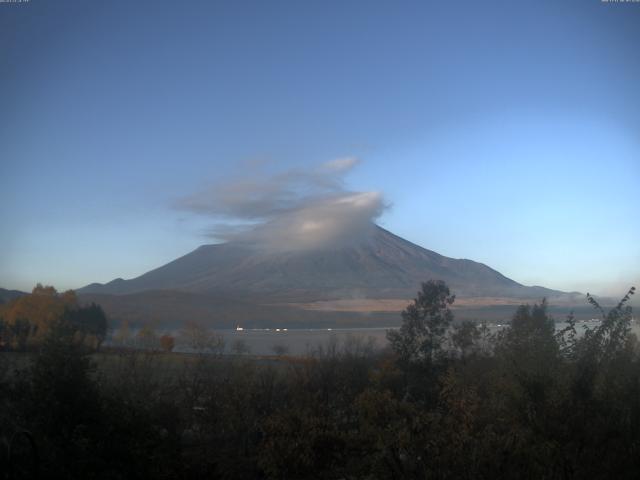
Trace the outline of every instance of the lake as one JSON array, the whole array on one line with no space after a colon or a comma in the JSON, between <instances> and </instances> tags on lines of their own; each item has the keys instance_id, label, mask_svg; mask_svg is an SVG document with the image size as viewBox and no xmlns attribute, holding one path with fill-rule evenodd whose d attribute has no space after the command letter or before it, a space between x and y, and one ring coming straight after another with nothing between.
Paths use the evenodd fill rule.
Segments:
<instances>
[{"instance_id":1,"label":"lake","mask_svg":"<svg viewBox=\"0 0 640 480\"><path fill-rule=\"evenodd\" d=\"M374 348L382 348L387 345L386 331L398 327L375 327L371 328L355 328L279 329L275 328L269 329L217 330L223 336L226 347L225 353L232 353L235 342L242 341L248 348L250 353L256 355L272 355L279 346L289 354L302 355L313 351L322 346L326 346L333 342L340 346L347 342L365 344L372 341ZM596 319L578 322L576 326L579 335L583 333L586 328L594 328L600 323ZM489 330L493 333L505 328L508 324L489 324ZM632 325L632 331L640 337L640 327L636 320ZM178 344L175 351L182 352L189 352L188 348ZM556 322L556 330L560 330L566 327L566 322Z\"/></svg>"}]
</instances>

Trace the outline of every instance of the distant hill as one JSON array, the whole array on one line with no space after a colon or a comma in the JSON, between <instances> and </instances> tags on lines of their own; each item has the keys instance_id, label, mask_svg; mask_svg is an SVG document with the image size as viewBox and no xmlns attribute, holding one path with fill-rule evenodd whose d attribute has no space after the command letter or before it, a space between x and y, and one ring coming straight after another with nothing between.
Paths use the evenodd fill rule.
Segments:
<instances>
[{"instance_id":1,"label":"distant hill","mask_svg":"<svg viewBox=\"0 0 640 480\"><path fill-rule=\"evenodd\" d=\"M5 303L7 303L15 298L17 298L24 295L28 295L26 294L28 293L17 290L10 290L2 288L0 288L0 304Z\"/></svg>"},{"instance_id":2,"label":"distant hill","mask_svg":"<svg viewBox=\"0 0 640 480\"><path fill-rule=\"evenodd\" d=\"M227 295L234 298L246 299L247 297L296 302L352 298L411 298L419 288L421 282L431 279L442 279L461 297L487 297L536 298L563 295L563 292L535 286L531 287L522 285L483 264L471 260L449 258L421 247L399 237L377 226L373 234L358 244L328 250L312 251L275 252L261 250L253 245L233 242L203 246L180 258L131 280L116 279L106 284L91 284L77 291L82 294L94 293L122 295L154 290L175 290L188 293Z\"/></svg>"}]
</instances>

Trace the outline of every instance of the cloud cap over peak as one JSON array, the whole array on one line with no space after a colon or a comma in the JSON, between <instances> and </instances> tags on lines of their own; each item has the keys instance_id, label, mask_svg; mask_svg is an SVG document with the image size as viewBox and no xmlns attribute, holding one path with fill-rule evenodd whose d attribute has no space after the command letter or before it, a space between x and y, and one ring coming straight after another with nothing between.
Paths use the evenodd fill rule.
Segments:
<instances>
[{"instance_id":1,"label":"cloud cap over peak","mask_svg":"<svg viewBox=\"0 0 640 480\"><path fill-rule=\"evenodd\" d=\"M272 175L245 174L223 182L219 182L204 190L181 199L175 204L176 208L207 216L216 221L209 231L208 236L225 241L241 242L269 250L289 250L328 249L362 241L371 233L374 222L383 212L386 207L381 193L376 191L354 192L344 189L344 176L360 162L356 157L345 157L329 161L310 171L292 170Z\"/></svg>"}]
</instances>

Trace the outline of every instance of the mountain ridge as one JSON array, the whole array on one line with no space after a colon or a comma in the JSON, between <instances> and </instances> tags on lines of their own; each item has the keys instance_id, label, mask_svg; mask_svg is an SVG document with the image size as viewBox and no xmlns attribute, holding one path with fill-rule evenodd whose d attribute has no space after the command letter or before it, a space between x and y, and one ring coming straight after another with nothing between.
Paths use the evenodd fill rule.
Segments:
<instances>
[{"instance_id":1,"label":"mountain ridge","mask_svg":"<svg viewBox=\"0 0 640 480\"><path fill-rule=\"evenodd\" d=\"M7 303L14 299L28 294L29 293L18 290L12 289L5 289L0 287L0 304Z\"/></svg>"},{"instance_id":2,"label":"mountain ridge","mask_svg":"<svg viewBox=\"0 0 640 480\"><path fill-rule=\"evenodd\" d=\"M412 297L419 288L421 282L431 279L444 280L456 294L465 297L495 296L539 299L544 296L560 296L568 293L537 286L524 286L486 265L469 259L456 259L444 256L408 241L376 225L371 235L358 242L322 250L280 252L266 251L249 244L237 242L204 245L168 263L129 280L118 278L104 284L93 283L77 290L81 294L101 294L122 295L154 290L173 290L208 295L227 295L231 297L295 301L325 300L347 298L397 298Z\"/></svg>"}]
</instances>

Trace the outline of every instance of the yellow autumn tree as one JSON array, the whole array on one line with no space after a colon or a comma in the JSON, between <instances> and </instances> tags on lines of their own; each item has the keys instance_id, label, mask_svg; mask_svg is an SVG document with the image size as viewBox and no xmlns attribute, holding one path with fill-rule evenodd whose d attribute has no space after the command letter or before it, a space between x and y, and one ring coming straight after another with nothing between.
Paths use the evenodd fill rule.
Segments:
<instances>
[{"instance_id":1,"label":"yellow autumn tree","mask_svg":"<svg viewBox=\"0 0 640 480\"><path fill-rule=\"evenodd\" d=\"M61 317L66 308L74 308L78 305L76 294L71 290L61 293L51 286L44 286L38 283L33 289L31 294L16 298L5 304L0 306L0 316L8 327L12 327L18 323L27 321L30 327L29 337L35 341L41 339L45 336L53 322Z\"/></svg>"}]
</instances>

